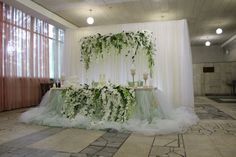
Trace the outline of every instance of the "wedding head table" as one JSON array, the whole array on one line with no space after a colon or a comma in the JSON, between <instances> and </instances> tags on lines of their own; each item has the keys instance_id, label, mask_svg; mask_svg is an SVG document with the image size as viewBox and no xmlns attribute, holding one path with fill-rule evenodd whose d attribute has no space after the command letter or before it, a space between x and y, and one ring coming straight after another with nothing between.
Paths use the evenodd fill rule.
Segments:
<instances>
[{"instance_id":1,"label":"wedding head table","mask_svg":"<svg viewBox=\"0 0 236 157\"><path fill-rule=\"evenodd\" d=\"M157 96L155 93L157 89L153 87L144 87L138 88L128 87L126 88L130 88L134 91L135 97L134 108L132 109L132 113L130 113L130 115L127 120L130 118L139 118L137 119L152 121L153 116L154 117L159 115L158 107L158 103ZM66 88L51 88L49 92L45 96L41 102L45 104L44 105L48 106L48 112L52 111L56 111L58 115L65 116L63 113L63 107L66 105L65 100L65 96L63 96L63 90L65 93ZM70 117L71 120L74 117ZM96 106L96 104L93 105ZM108 97L110 96L109 94ZM103 106L105 105L104 103ZM122 121L123 122L126 120Z\"/></svg>"},{"instance_id":2,"label":"wedding head table","mask_svg":"<svg viewBox=\"0 0 236 157\"><path fill-rule=\"evenodd\" d=\"M183 132L193 123L189 123L198 117L191 116L186 108L180 108L172 111L169 116L165 116L165 115L157 97L161 93L157 88L147 87L136 88L117 85L106 85L98 87L94 87L85 85L87 86L60 88L51 88L44 96L39 106L28 110L21 115L21 122L50 126L65 127L73 127L89 129L115 129L121 131L134 131L150 135L155 134L164 134L176 132Z\"/></svg>"},{"instance_id":3,"label":"wedding head table","mask_svg":"<svg viewBox=\"0 0 236 157\"><path fill-rule=\"evenodd\" d=\"M39 106L28 111L22 114L21 119L23 122L51 126L69 127L73 127L99 129L114 128L120 130L129 130L131 129L124 128L129 122L135 120L141 121L145 121L145 123L151 123L154 118L160 117L160 112L158 109L158 103L156 91L157 89L152 87L148 87L136 88L117 85L106 85L99 87L84 86L78 87L56 88L52 88L46 93L41 102Z\"/></svg>"}]
</instances>

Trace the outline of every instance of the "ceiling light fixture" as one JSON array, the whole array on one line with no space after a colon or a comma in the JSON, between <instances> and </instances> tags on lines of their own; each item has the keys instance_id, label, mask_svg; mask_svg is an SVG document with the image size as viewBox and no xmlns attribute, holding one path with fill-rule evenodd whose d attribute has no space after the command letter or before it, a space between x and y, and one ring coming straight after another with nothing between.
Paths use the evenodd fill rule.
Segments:
<instances>
[{"instance_id":1,"label":"ceiling light fixture","mask_svg":"<svg viewBox=\"0 0 236 157\"><path fill-rule=\"evenodd\" d=\"M88 10L90 11L90 15L87 19L87 23L91 25L94 23L94 19L91 15L92 9Z\"/></svg>"},{"instance_id":2,"label":"ceiling light fixture","mask_svg":"<svg viewBox=\"0 0 236 157\"><path fill-rule=\"evenodd\" d=\"M217 28L216 30L216 34L222 34L223 32L224 31L220 28Z\"/></svg>"},{"instance_id":3,"label":"ceiling light fixture","mask_svg":"<svg viewBox=\"0 0 236 157\"><path fill-rule=\"evenodd\" d=\"M206 41L205 44L205 46L210 46L211 44L211 42L210 41Z\"/></svg>"}]
</instances>

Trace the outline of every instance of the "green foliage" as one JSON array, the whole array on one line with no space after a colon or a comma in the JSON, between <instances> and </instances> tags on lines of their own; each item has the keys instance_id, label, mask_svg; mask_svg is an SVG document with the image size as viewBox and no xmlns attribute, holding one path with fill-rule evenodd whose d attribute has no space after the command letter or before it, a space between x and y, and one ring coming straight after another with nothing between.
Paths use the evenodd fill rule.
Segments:
<instances>
[{"instance_id":1,"label":"green foliage","mask_svg":"<svg viewBox=\"0 0 236 157\"><path fill-rule=\"evenodd\" d=\"M74 118L78 113L85 116L96 119L110 121L124 122L128 119L132 113L135 106L135 95L133 89L121 86L113 85L98 87L94 88L87 86L89 85L85 85L77 89L70 87L63 90L62 95L65 100L65 102L62 108L62 112L66 117L70 118Z\"/></svg>"},{"instance_id":2,"label":"green foliage","mask_svg":"<svg viewBox=\"0 0 236 157\"><path fill-rule=\"evenodd\" d=\"M153 57L154 53L154 45L151 39L152 39L152 35L150 32L146 31L128 32L124 32L123 30L123 32L115 34L103 35L99 34L99 33L95 35L82 38L81 51L81 59L85 64L86 71L88 68L89 70L89 63L90 65L92 55L94 55L97 57L103 57L103 53L108 52L108 54L110 49L114 49L116 50L118 54L120 54L122 49L126 48L129 49L125 55L128 56L130 52L130 48L135 50L135 52L132 56L132 60L134 63L135 59L135 55L136 56L139 49L143 49L146 54L148 59L148 66L151 71L155 63Z\"/></svg>"}]
</instances>

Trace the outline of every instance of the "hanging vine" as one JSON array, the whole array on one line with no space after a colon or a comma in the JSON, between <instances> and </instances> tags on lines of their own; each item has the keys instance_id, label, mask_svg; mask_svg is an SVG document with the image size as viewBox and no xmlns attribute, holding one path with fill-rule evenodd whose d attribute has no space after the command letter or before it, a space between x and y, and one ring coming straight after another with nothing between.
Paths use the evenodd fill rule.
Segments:
<instances>
[{"instance_id":1,"label":"hanging vine","mask_svg":"<svg viewBox=\"0 0 236 157\"><path fill-rule=\"evenodd\" d=\"M155 63L153 57L154 53L154 45L152 41L152 33L146 31L128 32L124 32L123 30L123 32L115 34L102 35L98 33L98 34L90 36L85 37L81 39L81 59L85 64L85 70L89 69L89 66L91 61L91 57L94 55L97 57L101 57L102 59L105 52L109 53L110 48L111 49L115 49L118 54L123 53L121 50L126 48L127 49L125 56L132 55L132 61L134 62L139 49L143 49L146 54L148 61L148 66L151 71ZM131 50L134 50L132 54Z\"/></svg>"}]
</instances>

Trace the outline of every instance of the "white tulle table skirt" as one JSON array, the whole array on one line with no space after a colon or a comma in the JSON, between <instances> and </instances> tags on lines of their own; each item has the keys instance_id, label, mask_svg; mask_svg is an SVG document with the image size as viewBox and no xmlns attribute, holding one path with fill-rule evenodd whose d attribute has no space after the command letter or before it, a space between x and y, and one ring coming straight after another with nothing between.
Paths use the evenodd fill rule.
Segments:
<instances>
[{"instance_id":1,"label":"white tulle table skirt","mask_svg":"<svg viewBox=\"0 0 236 157\"><path fill-rule=\"evenodd\" d=\"M46 93L38 107L29 110L21 115L21 121L27 123L31 123L35 124L51 126L68 127L74 127L90 129L115 129L121 131L130 131L139 132L147 135L160 134L166 134L176 132L184 132L190 126L194 124L198 121L198 117L193 112L188 109L183 107L173 110L171 114L167 116L163 112L161 107L158 101L158 91L154 89L135 89L136 104L137 104L133 114L130 119L126 122L122 123L98 120L89 118L79 114L77 114L75 118L71 119L65 117L61 112L61 108L64 102L61 92L61 89L52 89Z\"/></svg>"}]
</instances>

